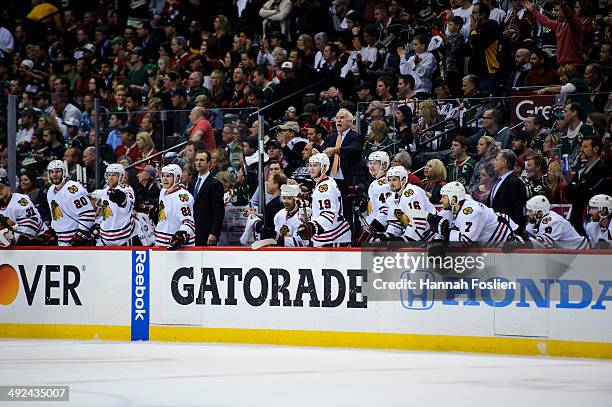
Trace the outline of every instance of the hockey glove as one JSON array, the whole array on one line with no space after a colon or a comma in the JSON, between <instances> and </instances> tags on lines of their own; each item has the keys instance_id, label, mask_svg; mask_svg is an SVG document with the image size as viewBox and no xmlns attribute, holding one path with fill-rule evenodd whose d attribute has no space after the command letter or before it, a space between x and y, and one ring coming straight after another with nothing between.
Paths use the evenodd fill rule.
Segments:
<instances>
[{"instance_id":1,"label":"hockey glove","mask_svg":"<svg viewBox=\"0 0 612 407\"><path fill-rule=\"evenodd\" d=\"M76 230L75 234L69 243L70 246L87 246L89 245L90 237L89 233L86 231L80 230Z\"/></svg>"},{"instance_id":2,"label":"hockey glove","mask_svg":"<svg viewBox=\"0 0 612 407\"><path fill-rule=\"evenodd\" d=\"M49 246L56 246L57 244L57 237L56 233L52 228L48 228L42 235L38 236L34 239L32 240L32 244L34 245Z\"/></svg>"},{"instance_id":3,"label":"hockey glove","mask_svg":"<svg viewBox=\"0 0 612 407\"><path fill-rule=\"evenodd\" d=\"M97 239L100 235L100 225L98 224L93 224L95 225L91 228L90 233L92 238Z\"/></svg>"},{"instance_id":4,"label":"hockey glove","mask_svg":"<svg viewBox=\"0 0 612 407\"><path fill-rule=\"evenodd\" d=\"M429 213L427 220L431 230L441 235L446 239L448 239L450 234L450 228L449 221L438 215Z\"/></svg>"},{"instance_id":5,"label":"hockey glove","mask_svg":"<svg viewBox=\"0 0 612 407\"><path fill-rule=\"evenodd\" d=\"M188 244L189 240L189 235L186 231L178 230L173 236L171 240L169 245L168 250L175 250L179 248Z\"/></svg>"},{"instance_id":6,"label":"hockey glove","mask_svg":"<svg viewBox=\"0 0 612 407\"><path fill-rule=\"evenodd\" d=\"M108 194L110 202L111 201L118 205L120 207L124 208L127 202L127 197L125 193L121 190L119 189L109 189Z\"/></svg>"},{"instance_id":7,"label":"hockey glove","mask_svg":"<svg viewBox=\"0 0 612 407\"><path fill-rule=\"evenodd\" d=\"M297 233L299 237L305 240L307 240L311 238L315 234L317 229L315 224L312 222L308 222L299 226Z\"/></svg>"}]
</instances>

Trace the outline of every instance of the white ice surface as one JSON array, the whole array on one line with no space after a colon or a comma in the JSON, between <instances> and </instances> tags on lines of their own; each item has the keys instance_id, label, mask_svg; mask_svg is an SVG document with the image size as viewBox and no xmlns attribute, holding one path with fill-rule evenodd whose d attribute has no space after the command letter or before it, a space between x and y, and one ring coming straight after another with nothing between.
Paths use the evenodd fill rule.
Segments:
<instances>
[{"instance_id":1,"label":"white ice surface","mask_svg":"<svg viewBox=\"0 0 612 407\"><path fill-rule=\"evenodd\" d=\"M573 406L612 406L612 362L587 359L565 359L538 357L513 357L470 354L336 349L324 348L158 343L119 343L94 341L0 340L0 385L70 385L70 403L0 403L0 407L4 405L27 406L163 406L352 406L489 406Z\"/></svg>"}]
</instances>

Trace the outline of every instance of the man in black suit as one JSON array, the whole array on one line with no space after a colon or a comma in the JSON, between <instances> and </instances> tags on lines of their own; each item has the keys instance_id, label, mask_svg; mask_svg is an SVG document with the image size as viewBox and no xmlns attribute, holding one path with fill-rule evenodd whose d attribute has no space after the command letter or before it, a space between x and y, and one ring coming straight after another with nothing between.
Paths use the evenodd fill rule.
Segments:
<instances>
[{"instance_id":1,"label":"man in black suit","mask_svg":"<svg viewBox=\"0 0 612 407\"><path fill-rule=\"evenodd\" d=\"M511 150L507 149L503 149L498 152L496 158L493 162L493 166L498 178L492 189L486 204L497 212L507 214L519 227L519 232L523 231L525 225L524 208L527 200L525 184L513 174L517 158L515 153Z\"/></svg>"},{"instance_id":2,"label":"man in black suit","mask_svg":"<svg viewBox=\"0 0 612 407\"><path fill-rule=\"evenodd\" d=\"M588 215L588 202L594 195L601 194L612 194L612 189L611 185L612 175L605 160L601 158L602 144L602 139L599 137L590 136L583 139L580 148L580 154L583 161L566 190L566 197L572 204L571 216L569 220L579 234L584 235L584 223L585 219Z\"/></svg>"},{"instance_id":3,"label":"man in black suit","mask_svg":"<svg viewBox=\"0 0 612 407\"><path fill-rule=\"evenodd\" d=\"M216 245L220 235L225 212L223 199L224 191L222 183L210 174L210 153L206 151L200 151L196 153L195 164L198 175L189 184L188 189L194 198L194 219L196 226L195 230L196 238L196 246L212 246Z\"/></svg>"},{"instance_id":4,"label":"man in black suit","mask_svg":"<svg viewBox=\"0 0 612 407\"><path fill-rule=\"evenodd\" d=\"M323 146L323 152L329 156L331 168L329 174L336 182L342 195L343 213L353 228L352 206L353 198L349 196L349 188L359 185L366 190L367 180L360 163L363 146L361 143L361 136L350 128L354 118L351 112L346 109L341 108L336 115L336 125L337 131L327 136ZM337 137L341 137L340 141Z\"/></svg>"}]
</instances>

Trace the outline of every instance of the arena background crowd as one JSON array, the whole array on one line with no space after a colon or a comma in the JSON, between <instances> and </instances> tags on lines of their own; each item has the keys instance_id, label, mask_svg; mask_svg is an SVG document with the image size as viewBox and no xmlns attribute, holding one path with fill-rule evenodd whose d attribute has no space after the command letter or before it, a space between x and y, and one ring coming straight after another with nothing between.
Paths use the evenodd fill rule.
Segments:
<instances>
[{"instance_id":1,"label":"arena background crowd","mask_svg":"<svg viewBox=\"0 0 612 407\"><path fill-rule=\"evenodd\" d=\"M299 184L304 192L313 187L307 161L315 152L333 152L336 113L343 107L356 117L352 125L358 136L340 153L341 179L337 179L346 216L351 219L355 186L366 188L372 180L367 167L370 153L382 150L410 172L410 183L421 185L434 205L440 202L440 189L446 182L459 181L474 199L492 206L490 195L500 176L509 167L521 181L506 193L509 201L495 208L519 222L527 198L544 194L552 204L571 204L571 224L583 235L588 199L599 193L610 194L610 142L612 99L610 92L612 3L588 1L497 1L445 0L388 1L342 0L197 1L172 0L84 2L83 1L11 1L3 7L0 22L0 167L7 167L7 139L17 137L18 191L30 196L45 222L49 222L47 164L54 159L65 160L72 179L81 181L90 193L97 189L94 170L97 162L101 175L110 163L123 163L136 196L136 211L148 212L158 199L160 167L171 162L182 167L185 186L197 177L196 153L205 151L213 175L222 183L225 208L250 206L260 213L259 198L263 192L271 216L282 207L278 199L282 184ZM257 150L261 116L264 122L266 191L260 191ZM536 106L540 97L555 101L541 110L533 109L517 120L512 99L519 96ZM18 134L7 134L7 96L18 96ZM162 156L148 157L185 141L187 145ZM101 109L97 118L93 104L97 98ZM100 149L95 150L97 120Z\"/></svg>"}]
</instances>

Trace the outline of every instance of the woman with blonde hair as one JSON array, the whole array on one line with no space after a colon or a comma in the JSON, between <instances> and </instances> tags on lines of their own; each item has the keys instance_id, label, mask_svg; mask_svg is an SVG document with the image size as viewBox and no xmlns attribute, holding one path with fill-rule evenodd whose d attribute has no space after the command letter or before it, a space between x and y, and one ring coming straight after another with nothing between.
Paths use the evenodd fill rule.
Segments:
<instances>
[{"instance_id":1,"label":"woman with blonde hair","mask_svg":"<svg viewBox=\"0 0 612 407\"><path fill-rule=\"evenodd\" d=\"M534 92L540 95L549 94L560 94L566 97L565 104L572 102L576 102L582 106L586 114L587 114L596 110L592 103L590 96L591 90L586 80L581 77L578 71L573 65L567 64L560 66L557 72L561 85L554 85L545 87Z\"/></svg>"},{"instance_id":2,"label":"woman with blonde hair","mask_svg":"<svg viewBox=\"0 0 612 407\"><path fill-rule=\"evenodd\" d=\"M436 102L430 99L428 99L419 103L417 107L418 117L418 123L412 124L412 133L416 139L416 144L432 139L436 135L441 133L443 129L438 131L428 131L421 134L421 131L434 125L442 121L442 117L440 116ZM438 147L438 141L434 141L429 145L429 149L435 151Z\"/></svg>"},{"instance_id":3,"label":"woman with blonde hair","mask_svg":"<svg viewBox=\"0 0 612 407\"><path fill-rule=\"evenodd\" d=\"M560 162L556 160L552 161L548 164L548 171L545 177L545 182L550 192L550 203L555 204L562 204L567 203L565 196L565 190L568 184L563 174Z\"/></svg>"},{"instance_id":4,"label":"woman with blonde hair","mask_svg":"<svg viewBox=\"0 0 612 407\"><path fill-rule=\"evenodd\" d=\"M218 107L226 107L229 105L229 101L225 99L225 76L222 72L218 70L214 70L210 76L210 87L211 85L209 96L212 103Z\"/></svg>"},{"instance_id":5,"label":"woman with blonde hair","mask_svg":"<svg viewBox=\"0 0 612 407\"><path fill-rule=\"evenodd\" d=\"M42 114L38 119L37 124L38 129L41 129L48 128L56 130L59 128L58 124L56 120L47 115Z\"/></svg>"},{"instance_id":6,"label":"woman with blonde hair","mask_svg":"<svg viewBox=\"0 0 612 407\"><path fill-rule=\"evenodd\" d=\"M362 165L367 166L369 155L375 151L385 151L391 158L395 153L394 142L388 137L389 131L388 125L382 120L373 120L370 124L368 131L366 142L365 142L362 155Z\"/></svg>"},{"instance_id":7,"label":"woman with blonde hair","mask_svg":"<svg viewBox=\"0 0 612 407\"><path fill-rule=\"evenodd\" d=\"M216 40L217 48L215 57L220 57L232 49L233 38L230 31L231 29L229 20L226 16L222 15L217 15L213 22L213 27L214 31L211 36Z\"/></svg>"},{"instance_id":8,"label":"woman with blonde hair","mask_svg":"<svg viewBox=\"0 0 612 407\"><path fill-rule=\"evenodd\" d=\"M480 186L480 177L482 168L491 163L491 165L497 154L497 148L495 143L495 139L489 136L482 136L479 140L476 147L477 153L480 159L476 164L474 168L472 177L470 181L468 191L474 191Z\"/></svg>"},{"instance_id":9,"label":"woman with blonde hair","mask_svg":"<svg viewBox=\"0 0 612 407\"><path fill-rule=\"evenodd\" d=\"M210 169L213 174L219 172L225 171L230 167L227 150L223 148L217 148L211 152L211 164Z\"/></svg>"},{"instance_id":10,"label":"woman with blonde hair","mask_svg":"<svg viewBox=\"0 0 612 407\"><path fill-rule=\"evenodd\" d=\"M442 161L435 159L430 159L427 163L424 169L424 174L425 178L421 181L421 188L424 189L432 204L439 204L441 199L440 190L446 183L446 169Z\"/></svg>"},{"instance_id":11,"label":"woman with blonde hair","mask_svg":"<svg viewBox=\"0 0 612 407\"><path fill-rule=\"evenodd\" d=\"M136 145L141 153L139 160L148 158L158 152L155 148L154 143L150 135L146 132L141 132L136 135ZM162 157L158 156L149 161L147 161L141 165L145 165L154 164L151 162L160 162Z\"/></svg>"},{"instance_id":12,"label":"woman with blonde hair","mask_svg":"<svg viewBox=\"0 0 612 407\"><path fill-rule=\"evenodd\" d=\"M546 160L547 167L552 162L556 161L560 161L559 155L560 153L560 148L559 144L560 140L560 137L558 133L550 133L544 138L543 147L543 155Z\"/></svg>"}]
</instances>

